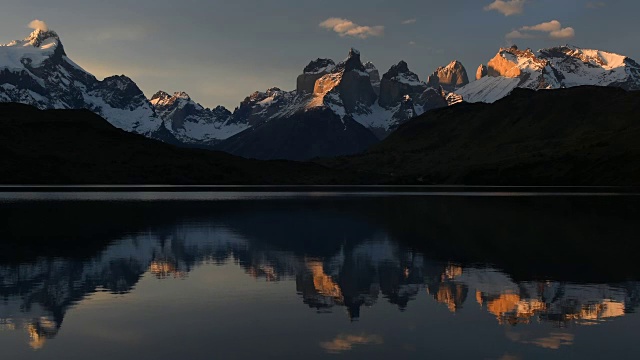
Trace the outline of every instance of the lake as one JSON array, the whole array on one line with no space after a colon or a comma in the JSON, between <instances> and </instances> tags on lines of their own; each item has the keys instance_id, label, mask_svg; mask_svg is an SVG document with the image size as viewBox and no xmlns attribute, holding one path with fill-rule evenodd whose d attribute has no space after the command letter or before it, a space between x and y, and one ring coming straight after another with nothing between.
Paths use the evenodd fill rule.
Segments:
<instances>
[{"instance_id":1,"label":"lake","mask_svg":"<svg viewBox=\"0 0 640 360\"><path fill-rule=\"evenodd\" d=\"M5 359L246 359L265 358L336 359L567 359L640 359L640 316L640 268L636 246L640 236L640 197L608 190L592 195L576 189L565 193L516 190L428 191L380 192L292 191L134 191L104 192L93 188L81 191L0 193L0 344Z\"/></svg>"}]
</instances>

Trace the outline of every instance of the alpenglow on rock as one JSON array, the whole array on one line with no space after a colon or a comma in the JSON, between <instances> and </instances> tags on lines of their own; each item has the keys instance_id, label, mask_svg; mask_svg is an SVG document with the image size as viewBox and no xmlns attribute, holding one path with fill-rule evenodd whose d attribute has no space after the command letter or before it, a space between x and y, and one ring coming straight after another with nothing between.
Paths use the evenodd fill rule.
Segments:
<instances>
[{"instance_id":1,"label":"alpenglow on rock","mask_svg":"<svg viewBox=\"0 0 640 360\"><path fill-rule=\"evenodd\" d=\"M345 110L350 113L357 113L374 104L377 98L376 94L371 83L370 77L360 59L360 52L351 48L347 59L336 66L331 73L324 76L316 82L314 90L314 95L322 97L331 96L337 96Z\"/></svg>"},{"instance_id":2,"label":"alpenglow on rock","mask_svg":"<svg viewBox=\"0 0 640 360\"><path fill-rule=\"evenodd\" d=\"M313 93L316 81L333 70L335 66L334 60L328 59L321 59L319 58L315 60L310 62L304 69L303 74L299 75L297 79L297 90L298 94L308 93L307 94Z\"/></svg>"},{"instance_id":3,"label":"alpenglow on rock","mask_svg":"<svg viewBox=\"0 0 640 360\"><path fill-rule=\"evenodd\" d=\"M154 111L153 107L135 83L125 76L113 76L100 81L68 58L59 36L55 31L34 30L25 40L17 40L0 46L0 102L16 102L31 105L41 109L88 109L102 116L115 126L128 131L149 135L156 131L161 123Z\"/></svg>"},{"instance_id":4,"label":"alpenglow on rock","mask_svg":"<svg viewBox=\"0 0 640 360\"><path fill-rule=\"evenodd\" d=\"M487 68L487 75L455 91L468 102L494 102L508 95L514 88L524 88L537 90L554 89L587 85L620 87L626 90L640 90L640 64L625 56L598 50L583 49L571 46L563 46L540 50L536 53L529 49L521 50L515 46L508 48L502 48L494 58L489 61Z\"/></svg>"},{"instance_id":5,"label":"alpenglow on rock","mask_svg":"<svg viewBox=\"0 0 640 360\"><path fill-rule=\"evenodd\" d=\"M488 76L488 68L483 64L481 64L477 70L476 75L476 80L480 80L482 78L486 76Z\"/></svg>"},{"instance_id":6,"label":"alpenglow on rock","mask_svg":"<svg viewBox=\"0 0 640 360\"><path fill-rule=\"evenodd\" d=\"M440 87L447 91L453 91L458 88L465 86L469 83L468 76L465 68L460 61L455 60L445 67L439 67L432 75L428 77L427 84L431 87L435 88Z\"/></svg>"}]
</instances>

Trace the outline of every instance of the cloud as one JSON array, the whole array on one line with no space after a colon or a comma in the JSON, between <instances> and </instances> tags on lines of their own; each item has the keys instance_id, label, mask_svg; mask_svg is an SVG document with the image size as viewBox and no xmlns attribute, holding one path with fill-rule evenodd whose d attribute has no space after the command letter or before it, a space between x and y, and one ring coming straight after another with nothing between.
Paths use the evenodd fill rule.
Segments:
<instances>
[{"instance_id":1,"label":"cloud","mask_svg":"<svg viewBox=\"0 0 640 360\"><path fill-rule=\"evenodd\" d=\"M590 9L598 9L606 7L608 5L604 2L599 2L591 1L586 3L586 7Z\"/></svg>"},{"instance_id":2,"label":"cloud","mask_svg":"<svg viewBox=\"0 0 640 360\"><path fill-rule=\"evenodd\" d=\"M417 43L414 41L410 41L408 44L411 46L415 46Z\"/></svg>"},{"instance_id":3,"label":"cloud","mask_svg":"<svg viewBox=\"0 0 640 360\"><path fill-rule=\"evenodd\" d=\"M328 30L331 30L337 33L342 37L346 37L347 36L365 39L372 36L377 37L384 35L384 26L361 26L347 19L337 18L330 18L319 24L319 26Z\"/></svg>"},{"instance_id":4,"label":"cloud","mask_svg":"<svg viewBox=\"0 0 640 360\"><path fill-rule=\"evenodd\" d=\"M554 39L570 39L575 37L575 31L572 27L568 27L560 30L550 32L550 37Z\"/></svg>"},{"instance_id":5,"label":"cloud","mask_svg":"<svg viewBox=\"0 0 640 360\"><path fill-rule=\"evenodd\" d=\"M505 35L507 39L529 39L541 37L534 34L537 33L545 33L544 35L551 39L570 39L575 37L575 30L571 27L567 27L563 28L561 23L557 20L553 20L551 21L531 26L524 26L517 30L516 29Z\"/></svg>"},{"instance_id":6,"label":"cloud","mask_svg":"<svg viewBox=\"0 0 640 360\"><path fill-rule=\"evenodd\" d=\"M516 30L514 30L506 35L506 38L509 39L530 39L535 37L532 34L524 33L520 31Z\"/></svg>"},{"instance_id":7,"label":"cloud","mask_svg":"<svg viewBox=\"0 0 640 360\"><path fill-rule=\"evenodd\" d=\"M28 24L28 27L34 30L48 31L49 29L46 23L43 21L36 19L35 19Z\"/></svg>"},{"instance_id":8,"label":"cloud","mask_svg":"<svg viewBox=\"0 0 640 360\"><path fill-rule=\"evenodd\" d=\"M561 30L562 26L560 22L556 20L551 20L553 21L542 23L537 25L531 26L525 26L521 28L521 30L528 31L533 31L550 32L557 31Z\"/></svg>"},{"instance_id":9,"label":"cloud","mask_svg":"<svg viewBox=\"0 0 640 360\"><path fill-rule=\"evenodd\" d=\"M415 19L408 19L402 22L403 25L407 25L416 23L417 21L417 19L413 18Z\"/></svg>"},{"instance_id":10,"label":"cloud","mask_svg":"<svg viewBox=\"0 0 640 360\"><path fill-rule=\"evenodd\" d=\"M495 0L494 2L484 7L484 11L490 11L494 10L499 12L506 16L516 15L518 14L522 14L524 10L524 6L527 0Z\"/></svg>"}]
</instances>

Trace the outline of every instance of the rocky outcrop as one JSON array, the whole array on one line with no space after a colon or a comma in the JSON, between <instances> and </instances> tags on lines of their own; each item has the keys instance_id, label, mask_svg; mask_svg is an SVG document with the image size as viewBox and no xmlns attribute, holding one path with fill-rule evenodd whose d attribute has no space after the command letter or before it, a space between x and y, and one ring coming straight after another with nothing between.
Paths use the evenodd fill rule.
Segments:
<instances>
[{"instance_id":1,"label":"rocky outcrop","mask_svg":"<svg viewBox=\"0 0 640 360\"><path fill-rule=\"evenodd\" d=\"M298 94L309 94L313 93L316 81L333 70L335 66L335 62L330 59L323 59L319 58L310 62L305 68L303 74L299 75L297 79L297 85L296 90Z\"/></svg>"},{"instance_id":2,"label":"rocky outcrop","mask_svg":"<svg viewBox=\"0 0 640 360\"><path fill-rule=\"evenodd\" d=\"M468 76L466 70L461 62L455 60L445 67L439 67L433 74L428 77L427 85L434 88L442 87L444 89L448 91L453 91L468 84L469 82Z\"/></svg>"},{"instance_id":3,"label":"rocky outcrop","mask_svg":"<svg viewBox=\"0 0 640 360\"><path fill-rule=\"evenodd\" d=\"M482 78L486 76L488 76L488 68L483 64L481 64L477 70L476 75L476 80L480 80Z\"/></svg>"},{"instance_id":4,"label":"rocky outcrop","mask_svg":"<svg viewBox=\"0 0 640 360\"><path fill-rule=\"evenodd\" d=\"M395 106L404 101L405 96L408 95L413 98L417 97L425 91L427 87L423 82L420 82L418 75L410 71L406 62L401 61L397 64L392 66L388 72L384 74L381 81L380 92L379 105L386 108Z\"/></svg>"}]
</instances>

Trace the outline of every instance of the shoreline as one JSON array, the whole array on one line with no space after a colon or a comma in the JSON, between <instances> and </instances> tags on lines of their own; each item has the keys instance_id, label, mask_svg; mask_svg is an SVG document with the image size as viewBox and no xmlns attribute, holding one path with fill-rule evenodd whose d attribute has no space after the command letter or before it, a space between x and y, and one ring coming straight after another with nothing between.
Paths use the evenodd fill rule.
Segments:
<instances>
[{"instance_id":1,"label":"shoreline","mask_svg":"<svg viewBox=\"0 0 640 360\"><path fill-rule=\"evenodd\" d=\"M77 192L177 192L242 192L275 193L285 192L306 193L444 193L517 193L582 194L617 194L640 195L640 186L478 186L456 185L433 185L429 186L419 185L300 185L283 185L279 186L269 185L0 185L0 193L20 193L31 192L35 193L52 192L56 193Z\"/></svg>"}]
</instances>

